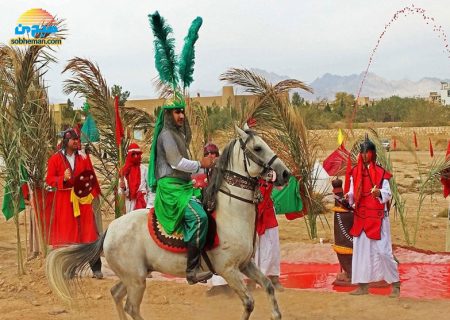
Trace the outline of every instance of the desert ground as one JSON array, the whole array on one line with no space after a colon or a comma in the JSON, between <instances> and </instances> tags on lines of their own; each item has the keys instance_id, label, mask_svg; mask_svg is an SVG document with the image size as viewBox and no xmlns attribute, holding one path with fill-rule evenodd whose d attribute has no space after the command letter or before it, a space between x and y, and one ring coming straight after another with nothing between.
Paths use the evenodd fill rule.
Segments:
<instances>
[{"instance_id":1,"label":"desert ground","mask_svg":"<svg viewBox=\"0 0 450 320\"><path fill-rule=\"evenodd\" d=\"M82 294L73 305L66 305L53 294L48 286L44 270L45 260L41 257L26 262L26 275L17 277L15 231L13 220L6 222L2 216L0 220L0 319L6 320L27 319L31 320L44 319L118 319L109 290L116 281L112 275L102 280L93 279L88 276L82 279ZM351 296L346 293L326 292L313 289L287 289L277 295L283 319L403 319L447 319L450 312L450 300L438 300L403 298L393 299L381 295ZM147 289L144 296L141 309L144 319L239 319L242 309L240 300L234 295L228 295L208 297L206 293L208 287L204 285L189 286L182 281L163 281L156 277L147 281ZM417 167L426 168L432 161L426 144L430 135L435 142L435 157L441 157L445 154L446 144L450 136L450 127L444 127L443 130L431 130L427 137L424 133L419 136L420 149L417 153L417 158L399 144L400 151L390 151L394 167L394 174L406 203L410 233L415 223L418 200L417 185ZM419 219L416 248L440 252L445 251L445 240L447 225L446 212L448 205L438 186L434 194L425 200ZM279 216L280 236L282 251L282 260L293 262L307 262L319 240L310 240L303 219L288 221L283 216ZM322 238L325 246L333 242L333 213L329 212L322 215L318 221L318 238ZM263 291L258 288L254 293L256 304L251 319L270 319L269 305ZM391 211L392 240L394 244L406 245L399 217ZM321 154L321 160L335 148L324 133L324 148ZM401 139L400 128L382 133L386 136L397 134ZM113 219L112 215L104 215L105 226ZM25 227L22 219L21 230L23 240ZM404 133L405 140L410 133Z\"/></svg>"}]
</instances>

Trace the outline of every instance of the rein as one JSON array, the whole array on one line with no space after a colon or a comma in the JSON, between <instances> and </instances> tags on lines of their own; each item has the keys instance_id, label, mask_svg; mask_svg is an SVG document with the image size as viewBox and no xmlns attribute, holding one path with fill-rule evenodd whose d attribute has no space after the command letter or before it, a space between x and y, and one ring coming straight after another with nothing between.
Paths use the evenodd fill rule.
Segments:
<instances>
[{"instance_id":1,"label":"rein","mask_svg":"<svg viewBox=\"0 0 450 320\"><path fill-rule=\"evenodd\" d=\"M224 178L225 182L232 186L235 186L244 189L254 191L254 195L252 200L243 198L223 189L219 189L219 191L231 197L247 203L258 205L257 204L262 201L262 195L258 187L258 179L255 177L247 177L234 172L229 170L223 170L224 174ZM239 138L240 147L243 152L244 156L244 165L245 171L248 175L247 161L250 165L250 160L260 166L264 168L264 169L261 175L265 173L272 168L270 167L278 157L275 155L266 163L259 157L257 155L247 148L247 143L250 138L245 141L241 138Z\"/></svg>"},{"instance_id":2,"label":"rein","mask_svg":"<svg viewBox=\"0 0 450 320\"><path fill-rule=\"evenodd\" d=\"M258 205L263 199L259 186L258 188L258 177L251 177L248 172L247 161L250 165L250 160L251 160L258 165L264 168L264 169L261 175L270 170L273 163L277 158L276 154L266 163L246 147L248 139L245 142L239 137L240 146L244 156L244 164L245 172L250 176L248 177L244 176L229 170L223 169L223 178L226 183L233 186L252 191L254 192L253 199L246 199L220 188L219 191L231 197L246 203L254 205L255 215L253 238L253 248L255 247L258 212ZM210 266L210 270L213 270Z\"/></svg>"}]
</instances>

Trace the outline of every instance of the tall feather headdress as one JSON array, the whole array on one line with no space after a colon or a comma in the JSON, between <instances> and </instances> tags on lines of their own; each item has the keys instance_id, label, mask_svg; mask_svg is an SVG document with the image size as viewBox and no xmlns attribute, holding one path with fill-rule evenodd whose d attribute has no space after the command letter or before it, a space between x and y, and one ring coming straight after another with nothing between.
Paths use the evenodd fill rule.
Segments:
<instances>
[{"instance_id":1,"label":"tall feather headdress","mask_svg":"<svg viewBox=\"0 0 450 320\"><path fill-rule=\"evenodd\" d=\"M165 86L170 86L172 90L172 96L161 109L155 125L150 155L148 175L148 184L154 193L156 189L156 177L155 173L156 153L156 144L160 133L164 124L164 111L172 109L184 109L186 104L184 95L187 89L193 81L193 76L195 61L195 44L199 37L198 32L203 22L201 17L195 18L190 27L187 35L184 40L184 45L180 57L175 54L175 40L172 35L173 31L171 27L166 22L164 18L157 11L149 16L150 25L154 35L155 61L155 66L158 72L160 80Z\"/></svg>"}]
</instances>

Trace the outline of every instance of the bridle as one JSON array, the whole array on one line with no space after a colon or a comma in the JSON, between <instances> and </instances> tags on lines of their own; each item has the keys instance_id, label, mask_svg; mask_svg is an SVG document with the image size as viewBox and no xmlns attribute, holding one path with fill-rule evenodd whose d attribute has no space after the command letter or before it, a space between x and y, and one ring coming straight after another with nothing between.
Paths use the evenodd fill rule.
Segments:
<instances>
[{"instance_id":1,"label":"bridle","mask_svg":"<svg viewBox=\"0 0 450 320\"><path fill-rule=\"evenodd\" d=\"M251 137L249 136L244 142L242 138L239 138L239 142L244 154L244 165L245 171L248 175L247 161L250 166L250 160L251 160L258 165L264 168L260 175L262 175L266 173L270 170L273 163L278 157L276 154L266 163L261 159L252 151L248 148L247 147L247 143Z\"/></svg>"},{"instance_id":2,"label":"bridle","mask_svg":"<svg viewBox=\"0 0 450 320\"><path fill-rule=\"evenodd\" d=\"M257 205L262 200L262 196L260 191L258 187L258 178L260 176L264 174L270 170L271 166L278 157L275 155L266 163L247 147L247 142L251 137L249 136L244 142L242 138L239 138L240 147L243 152L244 156L244 165L245 171L248 177L244 176L232 171L228 170L222 169L224 173L224 179L229 185L252 191L254 191L253 199L246 199L232 193L223 189L219 189L219 191L231 197L247 203L253 204ZM247 161L250 166L250 160L260 166L264 168L258 177L257 177L251 177L248 171Z\"/></svg>"}]
</instances>

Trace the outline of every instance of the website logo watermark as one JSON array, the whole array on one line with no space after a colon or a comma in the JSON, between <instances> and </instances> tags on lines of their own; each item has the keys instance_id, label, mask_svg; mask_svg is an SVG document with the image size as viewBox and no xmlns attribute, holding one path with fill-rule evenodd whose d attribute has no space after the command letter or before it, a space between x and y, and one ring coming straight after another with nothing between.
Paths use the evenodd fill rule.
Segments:
<instances>
[{"instance_id":1,"label":"website logo watermark","mask_svg":"<svg viewBox=\"0 0 450 320\"><path fill-rule=\"evenodd\" d=\"M27 11L22 14L17 21L17 25L14 29L14 33L16 37L10 39L10 45L38 45L42 46L53 45L62 45L62 38L58 37L58 29L57 20L49 13L47 11L40 8L35 8Z\"/></svg>"}]
</instances>

